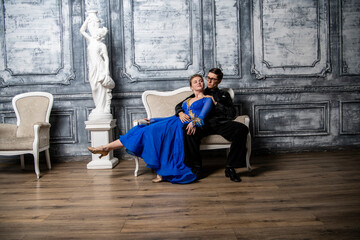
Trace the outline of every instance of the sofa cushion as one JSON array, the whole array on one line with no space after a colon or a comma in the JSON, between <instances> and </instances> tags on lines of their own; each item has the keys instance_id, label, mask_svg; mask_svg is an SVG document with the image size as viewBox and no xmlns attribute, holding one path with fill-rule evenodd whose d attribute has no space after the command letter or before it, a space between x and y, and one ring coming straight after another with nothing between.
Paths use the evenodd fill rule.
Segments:
<instances>
[{"instance_id":1,"label":"sofa cushion","mask_svg":"<svg viewBox=\"0 0 360 240\"><path fill-rule=\"evenodd\" d=\"M230 144L231 142L227 140L220 135L217 135L213 134L215 135L210 135L206 137L201 140L201 144ZM245 124L245 120L247 117L247 115L241 115L243 116L239 116L233 121L236 121Z\"/></svg>"},{"instance_id":2,"label":"sofa cushion","mask_svg":"<svg viewBox=\"0 0 360 240\"><path fill-rule=\"evenodd\" d=\"M220 135L210 135L206 137L201 140L201 144L228 144L232 143L228 141Z\"/></svg>"}]
</instances>

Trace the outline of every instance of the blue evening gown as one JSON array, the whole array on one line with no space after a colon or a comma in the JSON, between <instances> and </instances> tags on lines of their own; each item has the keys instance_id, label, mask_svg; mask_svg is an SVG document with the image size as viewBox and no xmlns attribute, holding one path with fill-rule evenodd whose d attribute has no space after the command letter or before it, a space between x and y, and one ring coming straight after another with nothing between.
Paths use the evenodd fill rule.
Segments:
<instances>
[{"instance_id":1,"label":"blue evening gown","mask_svg":"<svg viewBox=\"0 0 360 240\"><path fill-rule=\"evenodd\" d=\"M152 118L149 125L139 125L132 128L124 135L120 136L120 140L128 152L142 158L149 168L152 168L158 174L162 176L164 180L173 183L179 183L183 184L192 182L196 179L196 175L192 173L191 169L184 164L184 149L183 132L182 128L185 123L181 122L180 118L174 115L166 118ZM186 114L190 116L191 120L188 123L192 121L196 126L201 127L204 119L211 109L212 105L212 98L203 98L193 102L190 107L188 101L184 101L182 106Z\"/></svg>"}]
</instances>

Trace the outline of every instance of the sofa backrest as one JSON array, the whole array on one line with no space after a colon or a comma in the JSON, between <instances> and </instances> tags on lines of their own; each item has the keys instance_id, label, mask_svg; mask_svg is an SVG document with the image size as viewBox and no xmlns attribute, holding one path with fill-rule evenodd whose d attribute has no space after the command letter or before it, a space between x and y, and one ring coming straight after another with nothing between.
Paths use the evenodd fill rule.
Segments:
<instances>
[{"instance_id":1,"label":"sofa backrest","mask_svg":"<svg viewBox=\"0 0 360 240\"><path fill-rule=\"evenodd\" d=\"M171 116L175 114L175 106L186 98L192 94L190 87L182 87L184 88L177 89L173 91L169 91L163 92L151 90L145 91L142 96L142 100L145 107L148 118L161 117L167 117Z\"/></svg>"},{"instance_id":2,"label":"sofa backrest","mask_svg":"<svg viewBox=\"0 0 360 240\"><path fill-rule=\"evenodd\" d=\"M175 114L175 106L186 98L192 94L190 87L185 87L170 91L164 91L164 92L152 90L145 91L142 95L142 99L148 118L161 117L167 117L171 116ZM234 91L230 88L225 88L221 90L228 91L233 100L234 97Z\"/></svg>"}]
</instances>

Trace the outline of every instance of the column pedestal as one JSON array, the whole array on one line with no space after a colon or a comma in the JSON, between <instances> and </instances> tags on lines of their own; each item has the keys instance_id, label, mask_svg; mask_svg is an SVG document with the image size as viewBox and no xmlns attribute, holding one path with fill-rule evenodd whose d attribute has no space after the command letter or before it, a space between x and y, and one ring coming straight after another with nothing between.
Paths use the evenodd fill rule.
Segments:
<instances>
[{"instance_id":1,"label":"column pedestal","mask_svg":"<svg viewBox=\"0 0 360 240\"><path fill-rule=\"evenodd\" d=\"M113 141L113 133L112 129L116 127L116 119L106 119L102 120L98 119L96 120L85 121L86 129L90 131L91 135L91 146L94 147L107 144ZM118 164L118 159L113 156L113 151L110 151L108 155L101 158L99 158L100 154L92 154L92 161L87 164L87 169L111 169Z\"/></svg>"}]
</instances>

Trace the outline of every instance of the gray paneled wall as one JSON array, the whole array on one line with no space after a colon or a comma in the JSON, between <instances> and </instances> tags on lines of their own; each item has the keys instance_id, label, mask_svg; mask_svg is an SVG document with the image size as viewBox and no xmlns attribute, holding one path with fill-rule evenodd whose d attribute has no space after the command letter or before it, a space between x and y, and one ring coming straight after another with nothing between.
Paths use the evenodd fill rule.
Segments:
<instances>
[{"instance_id":1,"label":"gray paneled wall","mask_svg":"<svg viewBox=\"0 0 360 240\"><path fill-rule=\"evenodd\" d=\"M323 77L330 69L329 42L329 36L328 32L329 26L328 2L325 0L286 1L270 0L264 1L258 0L254 0L252 8L253 10L252 22L253 28L253 63L252 72L256 74L257 78L263 78L273 76L319 76Z\"/></svg>"},{"instance_id":2,"label":"gray paneled wall","mask_svg":"<svg viewBox=\"0 0 360 240\"><path fill-rule=\"evenodd\" d=\"M86 43L79 31L88 10L95 9L109 32L105 41L111 61L111 70L116 86L113 91L112 112L117 121L116 136L129 130L134 119L146 117L140 94L147 89L171 90L188 85L187 80L194 73L206 74L209 69L216 66L223 69L225 76L221 85L235 89L235 103L239 113L250 115L254 153L264 151L302 151L326 149L359 148L360 141L360 2L356 0L247 0L243 1L231 0L85 0L8 0L0 2L0 123L15 123L15 116L11 104L12 97L19 93L30 91L47 91L54 94L55 101L51 117L51 155L56 156L88 155L86 148L90 142L90 137L83 124L94 105L87 76Z\"/></svg>"}]
</instances>

